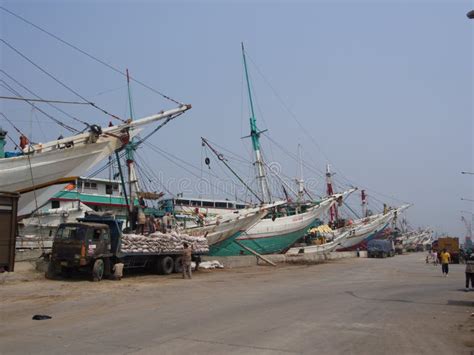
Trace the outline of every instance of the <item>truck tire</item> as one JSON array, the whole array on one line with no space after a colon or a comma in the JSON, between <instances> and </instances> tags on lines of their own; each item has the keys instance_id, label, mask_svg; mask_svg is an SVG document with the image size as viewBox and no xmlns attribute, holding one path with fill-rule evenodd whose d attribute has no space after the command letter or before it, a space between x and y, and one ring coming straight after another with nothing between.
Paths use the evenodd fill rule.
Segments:
<instances>
[{"instance_id":1,"label":"truck tire","mask_svg":"<svg viewBox=\"0 0 474 355\"><path fill-rule=\"evenodd\" d=\"M104 261L104 275L102 275L106 278L110 278L110 277L112 274L112 267L110 258L105 258Z\"/></svg>"},{"instance_id":2,"label":"truck tire","mask_svg":"<svg viewBox=\"0 0 474 355\"><path fill-rule=\"evenodd\" d=\"M48 264L48 267L46 272L45 273L45 278L53 280L58 278L58 272L54 263L50 261Z\"/></svg>"},{"instance_id":3,"label":"truck tire","mask_svg":"<svg viewBox=\"0 0 474 355\"><path fill-rule=\"evenodd\" d=\"M104 261L101 259L96 259L93 266L92 273L93 281L101 281L103 277L105 268Z\"/></svg>"},{"instance_id":4,"label":"truck tire","mask_svg":"<svg viewBox=\"0 0 474 355\"><path fill-rule=\"evenodd\" d=\"M202 256L198 255L194 257L193 260L195 263L195 270L194 270L195 272L199 271L199 267L201 262L202 262L201 257Z\"/></svg>"},{"instance_id":5,"label":"truck tire","mask_svg":"<svg viewBox=\"0 0 474 355\"><path fill-rule=\"evenodd\" d=\"M72 278L73 274L73 270L69 267L62 267L61 270L61 275L66 278L68 279Z\"/></svg>"},{"instance_id":6,"label":"truck tire","mask_svg":"<svg viewBox=\"0 0 474 355\"><path fill-rule=\"evenodd\" d=\"M174 261L172 257L170 256L165 256L159 259L159 273L163 275L168 275L172 273L174 269Z\"/></svg>"},{"instance_id":7,"label":"truck tire","mask_svg":"<svg viewBox=\"0 0 474 355\"><path fill-rule=\"evenodd\" d=\"M182 273L183 269L182 264L182 256L177 256L174 260L174 272L177 273Z\"/></svg>"}]
</instances>

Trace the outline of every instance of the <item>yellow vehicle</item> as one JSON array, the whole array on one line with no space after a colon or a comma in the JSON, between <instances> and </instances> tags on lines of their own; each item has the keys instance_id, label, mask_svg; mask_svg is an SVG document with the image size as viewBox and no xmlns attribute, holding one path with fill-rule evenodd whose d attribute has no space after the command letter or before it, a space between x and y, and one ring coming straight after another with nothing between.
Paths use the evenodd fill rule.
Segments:
<instances>
[{"instance_id":1,"label":"yellow vehicle","mask_svg":"<svg viewBox=\"0 0 474 355\"><path fill-rule=\"evenodd\" d=\"M432 249L438 252L438 256L442 250L446 249L449 253L451 256L452 263L459 263L460 250L459 245L459 238L455 237L450 237L446 236L448 237L442 237L438 238L438 240L434 242L433 243Z\"/></svg>"}]
</instances>

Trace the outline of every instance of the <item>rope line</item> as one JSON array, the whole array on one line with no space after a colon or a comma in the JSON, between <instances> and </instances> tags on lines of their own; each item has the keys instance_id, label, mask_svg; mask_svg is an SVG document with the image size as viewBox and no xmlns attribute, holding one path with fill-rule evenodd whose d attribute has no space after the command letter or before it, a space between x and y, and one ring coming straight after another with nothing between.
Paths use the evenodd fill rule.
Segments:
<instances>
[{"instance_id":1,"label":"rope line","mask_svg":"<svg viewBox=\"0 0 474 355\"><path fill-rule=\"evenodd\" d=\"M67 46L77 51L95 61L101 64L118 73L123 76L127 75L121 71L108 63L98 58L74 45L48 31L26 19L0 5L0 9L17 18L31 26L53 38ZM130 76L130 79L149 90L163 97L164 98L181 106L183 103L176 100L165 94L134 78Z\"/></svg>"},{"instance_id":2,"label":"rope line","mask_svg":"<svg viewBox=\"0 0 474 355\"><path fill-rule=\"evenodd\" d=\"M49 114L32 103L27 101L24 101L34 108L53 121L62 127L74 133L79 133L79 130L75 129L75 128L70 126L55 118ZM17 95L17 96L21 96L21 94L14 89L7 83L3 80L0 79L0 81L4 84L3 86L13 93Z\"/></svg>"},{"instance_id":3,"label":"rope line","mask_svg":"<svg viewBox=\"0 0 474 355\"><path fill-rule=\"evenodd\" d=\"M90 103L70 101L51 100L37 99L20 97L2 96L0 96L0 99L13 100L25 101L34 102L53 103L68 104L87 105L91 104Z\"/></svg>"},{"instance_id":4,"label":"rope line","mask_svg":"<svg viewBox=\"0 0 474 355\"><path fill-rule=\"evenodd\" d=\"M43 99L41 97L24 85L2 69L0 69L0 73L1 72L5 75L11 80L35 97L39 99ZM72 119L89 127L89 126L88 122L82 120L68 113L62 109L51 103L48 103L49 106L52 107L57 110L57 111L62 113L68 117Z\"/></svg>"},{"instance_id":5,"label":"rope line","mask_svg":"<svg viewBox=\"0 0 474 355\"><path fill-rule=\"evenodd\" d=\"M36 63L13 46L8 42L2 38L0 38L0 42L1 42L24 59L43 73L49 77L63 87L75 95L80 98L86 103L90 104L93 107L107 115L123 122L127 122L115 115L108 112L104 109L100 107L86 99L86 98L54 76Z\"/></svg>"}]
</instances>

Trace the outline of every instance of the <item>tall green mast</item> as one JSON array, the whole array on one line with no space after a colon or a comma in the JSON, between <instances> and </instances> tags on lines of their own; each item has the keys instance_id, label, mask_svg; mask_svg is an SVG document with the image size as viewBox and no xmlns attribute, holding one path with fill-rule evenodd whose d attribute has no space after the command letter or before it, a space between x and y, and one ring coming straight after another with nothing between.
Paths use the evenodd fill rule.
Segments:
<instances>
[{"instance_id":1,"label":"tall green mast","mask_svg":"<svg viewBox=\"0 0 474 355\"><path fill-rule=\"evenodd\" d=\"M132 212L134 207L134 202L137 194L139 190L138 181L135 170L134 161L134 153L137 147L136 143L135 138L132 138L129 143L127 143L125 147L129 181L129 196L130 200L129 207L129 211ZM130 120L133 120L133 111L130 81L129 72L126 68L126 73L128 94L129 102L130 116Z\"/></svg>"},{"instance_id":2,"label":"tall green mast","mask_svg":"<svg viewBox=\"0 0 474 355\"><path fill-rule=\"evenodd\" d=\"M260 148L260 142L259 138L262 131L259 131L257 127L250 84L245 53L243 41L241 44L244 67L248 92L250 109L251 113L250 122L250 130L251 128L250 136L252 140L252 144L255 155L255 164L257 175L257 180L259 184L259 187L263 202L270 202L271 198L270 191L268 187L268 183L265 172L264 165Z\"/></svg>"}]
</instances>

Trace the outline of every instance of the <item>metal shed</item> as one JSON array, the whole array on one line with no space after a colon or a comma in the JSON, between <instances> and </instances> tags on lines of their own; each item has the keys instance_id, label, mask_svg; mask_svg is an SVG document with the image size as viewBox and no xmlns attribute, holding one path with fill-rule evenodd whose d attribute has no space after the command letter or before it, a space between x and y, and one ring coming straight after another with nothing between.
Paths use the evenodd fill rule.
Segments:
<instances>
[{"instance_id":1,"label":"metal shed","mask_svg":"<svg viewBox=\"0 0 474 355\"><path fill-rule=\"evenodd\" d=\"M17 229L17 212L18 200L21 194L17 193L5 192L0 192L0 270L12 272L14 271L15 255L15 248Z\"/></svg>"}]
</instances>

